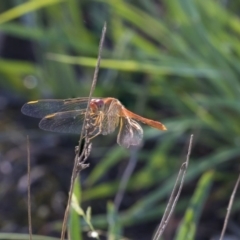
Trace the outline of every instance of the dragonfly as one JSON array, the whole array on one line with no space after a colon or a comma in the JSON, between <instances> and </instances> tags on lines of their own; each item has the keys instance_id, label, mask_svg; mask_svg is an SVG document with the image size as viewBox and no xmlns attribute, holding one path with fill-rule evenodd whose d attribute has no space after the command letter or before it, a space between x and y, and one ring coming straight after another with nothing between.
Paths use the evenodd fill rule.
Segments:
<instances>
[{"instance_id":1,"label":"dragonfly","mask_svg":"<svg viewBox=\"0 0 240 240\"><path fill-rule=\"evenodd\" d=\"M94 97L90 99L88 113L87 115L87 107L89 98L85 97L79 97L81 98L63 99L51 99L32 101L25 103L21 110L23 114L33 117L42 118L39 124L39 127L44 130L63 133L72 133L79 134L81 133L85 117L88 116L85 126L87 130L85 135L92 139L100 134L107 135L113 132L118 126L119 128L117 139L117 143L121 146L128 148L131 146L136 146L140 145L143 137L143 130L138 121L159 130L167 130L167 128L160 122L145 118L134 113L125 108L121 102L118 99L110 97L104 98L98 98Z\"/></svg>"}]
</instances>

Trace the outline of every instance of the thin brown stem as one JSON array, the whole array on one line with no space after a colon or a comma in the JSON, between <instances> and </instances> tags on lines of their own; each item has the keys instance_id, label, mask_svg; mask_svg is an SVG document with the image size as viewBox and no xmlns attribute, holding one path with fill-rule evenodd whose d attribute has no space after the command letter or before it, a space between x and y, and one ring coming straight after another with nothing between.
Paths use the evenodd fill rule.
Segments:
<instances>
[{"instance_id":1,"label":"thin brown stem","mask_svg":"<svg viewBox=\"0 0 240 240\"><path fill-rule=\"evenodd\" d=\"M30 176L31 172L30 157L30 147L29 136L27 136L27 164L28 180L28 217L29 233L29 239L32 240L32 227L31 210L31 174Z\"/></svg>"},{"instance_id":2,"label":"thin brown stem","mask_svg":"<svg viewBox=\"0 0 240 240\"><path fill-rule=\"evenodd\" d=\"M67 205L65 211L62 227L61 238L61 240L64 240L65 235L66 231L69 212L72 196L74 184L77 174L83 169L87 167L86 164L82 163L82 168L80 165L83 158L85 163L86 159L84 159L85 154L89 155L89 153L86 153L86 149L88 148L89 144L87 134L85 137L85 142L83 150L81 155L79 157L81 145L84 135L86 131L85 127L86 123L86 119L88 119L89 113L90 102L92 97L93 92L95 88L97 80L100 64L101 59L101 55L104 41L106 32L106 22L103 27L99 48L98 57L96 65L92 82L92 85L90 90L88 102L86 110L86 114L84 120L78 146L75 157L70 186L68 200Z\"/></svg>"},{"instance_id":3,"label":"thin brown stem","mask_svg":"<svg viewBox=\"0 0 240 240\"><path fill-rule=\"evenodd\" d=\"M234 200L235 196L240 180L240 173L239 175L235 185L229 201L229 202L226 215L224 222L223 228L219 240L223 240L224 236L227 226L229 220L230 214Z\"/></svg>"},{"instance_id":4,"label":"thin brown stem","mask_svg":"<svg viewBox=\"0 0 240 240\"><path fill-rule=\"evenodd\" d=\"M131 152L131 156L129 160L129 162L121 178L120 184L119 185L119 189L114 200L114 204L117 212L120 206L125 193L126 188L130 178L135 168L137 161L137 155L138 149L133 149Z\"/></svg>"},{"instance_id":5,"label":"thin brown stem","mask_svg":"<svg viewBox=\"0 0 240 240\"><path fill-rule=\"evenodd\" d=\"M187 156L186 159L186 160L182 165L180 169L173 189L168 203L161 221L157 230L154 236L153 240L159 240L167 225L174 210L178 200L183 186L184 180L188 166L190 156L192 147L193 135L191 135L190 138ZM179 188L178 186L179 184Z\"/></svg>"},{"instance_id":6,"label":"thin brown stem","mask_svg":"<svg viewBox=\"0 0 240 240\"><path fill-rule=\"evenodd\" d=\"M98 57L96 65L92 82L92 85L90 90L88 102L86 110L86 116L85 116L83 124L81 133L78 148L80 152L80 148L83 137L85 130L86 119L88 119L89 115L89 111L90 103L92 96L93 92L94 92L97 80L99 70L101 59L101 57L103 46L104 41L107 27L105 21L103 28L101 37L99 47ZM79 156L79 151L78 154Z\"/></svg>"}]
</instances>

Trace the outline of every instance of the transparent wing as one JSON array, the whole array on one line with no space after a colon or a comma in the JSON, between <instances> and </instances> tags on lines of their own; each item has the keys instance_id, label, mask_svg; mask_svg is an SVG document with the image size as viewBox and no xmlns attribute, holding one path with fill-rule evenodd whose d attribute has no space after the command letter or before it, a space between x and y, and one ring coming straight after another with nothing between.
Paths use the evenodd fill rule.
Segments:
<instances>
[{"instance_id":1,"label":"transparent wing","mask_svg":"<svg viewBox=\"0 0 240 240\"><path fill-rule=\"evenodd\" d=\"M73 111L61 112L48 115L41 120L39 124L39 127L44 130L56 132L67 133L71 133L80 134L85 116L85 110L81 110L77 111ZM94 125L95 121L95 119L99 116L95 115L91 115L93 116L90 116L90 127L89 131L93 134L97 131L99 126Z\"/></svg>"},{"instance_id":2,"label":"transparent wing","mask_svg":"<svg viewBox=\"0 0 240 240\"><path fill-rule=\"evenodd\" d=\"M119 124L119 117L116 115L105 115L102 122L102 134L105 135L106 135L114 131Z\"/></svg>"},{"instance_id":3,"label":"transparent wing","mask_svg":"<svg viewBox=\"0 0 240 240\"><path fill-rule=\"evenodd\" d=\"M102 123L102 134L105 135L106 135L114 131L119 124L119 117L122 106L120 102L116 99L112 98L107 98L105 102L105 106L103 110L104 116Z\"/></svg>"},{"instance_id":4,"label":"transparent wing","mask_svg":"<svg viewBox=\"0 0 240 240\"><path fill-rule=\"evenodd\" d=\"M48 115L59 112L63 112L77 110L81 110L86 109L88 101L88 100L87 96L86 98L81 98L65 99L52 99L42 100L32 101L25 104L23 106L21 110L24 114L29 116L38 118L42 118Z\"/></svg>"},{"instance_id":5,"label":"transparent wing","mask_svg":"<svg viewBox=\"0 0 240 240\"><path fill-rule=\"evenodd\" d=\"M117 139L118 144L122 146L127 148L132 145L140 145L143 135L143 131L140 125L134 120L129 118L123 118L125 117L121 118L120 119L120 127Z\"/></svg>"}]
</instances>

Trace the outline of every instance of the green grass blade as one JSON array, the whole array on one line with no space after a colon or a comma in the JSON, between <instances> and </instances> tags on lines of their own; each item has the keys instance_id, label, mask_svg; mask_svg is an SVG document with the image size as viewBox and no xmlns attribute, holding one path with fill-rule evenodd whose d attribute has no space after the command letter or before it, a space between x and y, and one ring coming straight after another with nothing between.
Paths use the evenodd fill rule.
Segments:
<instances>
[{"instance_id":1,"label":"green grass blade","mask_svg":"<svg viewBox=\"0 0 240 240\"><path fill-rule=\"evenodd\" d=\"M115 209L114 204L112 202L108 202L107 206L107 210L108 228L108 240L114 240L119 239L119 236L121 236L122 232L121 228L120 223L118 220L118 214Z\"/></svg>"},{"instance_id":2,"label":"green grass blade","mask_svg":"<svg viewBox=\"0 0 240 240\"><path fill-rule=\"evenodd\" d=\"M109 171L109 169L119 161L123 158L121 157L127 156L127 153L124 148L114 147L108 151L107 156L103 157L105 158L101 160L93 170L88 177L85 184L89 186L90 186L96 183L105 173Z\"/></svg>"},{"instance_id":3,"label":"green grass blade","mask_svg":"<svg viewBox=\"0 0 240 240\"><path fill-rule=\"evenodd\" d=\"M19 17L27 13L38 10L39 9L45 7L65 1L65 0L38 0L33 1L29 1L4 12L5 13L0 14L0 24L1 24Z\"/></svg>"},{"instance_id":4,"label":"green grass blade","mask_svg":"<svg viewBox=\"0 0 240 240\"><path fill-rule=\"evenodd\" d=\"M29 240L29 236L28 234L14 233L0 233L0 240ZM32 240L59 240L59 238L51 237L40 235L33 235L32 238Z\"/></svg>"},{"instance_id":5,"label":"green grass blade","mask_svg":"<svg viewBox=\"0 0 240 240\"><path fill-rule=\"evenodd\" d=\"M198 226L198 222L203 208L210 191L211 186L213 181L214 173L213 171L209 171L205 173L204 173L200 179L196 188L193 196L181 224L179 227L177 235L175 236L175 240L194 240L195 238L196 231Z\"/></svg>"},{"instance_id":6,"label":"green grass blade","mask_svg":"<svg viewBox=\"0 0 240 240\"><path fill-rule=\"evenodd\" d=\"M68 230L70 233L71 239L77 240L81 240L83 239L81 233L82 235L81 223L80 218L80 216L71 205L70 215L70 219L69 223ZM80 183L79 176L75 180L73 193L76 198L77 201L80 205L81 201L81 188Z\"/></svg>"},{"instance_id":7,"label":"green grass blade","mask_svg":"<svg viewBox=\"0 0 240 240\"><path fill-rule=\"evenodd\" d=\"M181 76L192 77L194 76L215 78L219 76L219 72L214 69L203 67L194 67L185 65L176 67L171 64L166 64L162 65L150 62L145 62L145 63L137 61L131 60L127 60L105 59L101 59L101 68L113 69L121 71L137 72L141 72L154 74L165 75L173 75L175 74ZM71 64L78 64L84 66L91 67L95 67L96 62L96 58L84 57L74 57L66 55L56 54L50 53L46 56L51 60Z\"/></svg>"}]
</instances>

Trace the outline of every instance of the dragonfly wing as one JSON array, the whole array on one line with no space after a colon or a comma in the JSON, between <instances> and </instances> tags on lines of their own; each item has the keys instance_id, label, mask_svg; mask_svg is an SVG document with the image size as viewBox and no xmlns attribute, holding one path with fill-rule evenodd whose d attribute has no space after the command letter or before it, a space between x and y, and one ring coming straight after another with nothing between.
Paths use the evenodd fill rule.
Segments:
<instances>
[{"instance_id":1,"label":"dragonfly wing","mask_svg":"<svg viewBox=\"0 0 240 240\"><path fill-rule=\"evenodd\" d=\"M39 127L44 130L56 132L67 133L71 133L80 134L85 116L85 110L73 111L61 112L48 115L41 120L39 124Z\"/></svg>"},{"instance_id":2,"label":"dragonfly wing","mask_svg":"<svg viewBox=\"0 0 240 240\"><path fill-rule=\"evenodd\" d=\"M127 148L132 145L140 145L143 135L143 131L141 126L134 120L129 118L120 118L120 127L117 140L118 144L122 146Z\"/></svg>"},{"instance_id":3,"label":"dragonfly wing","mask_svg":"<svg viewBox=\"0 0 240 240\"><path fill-rule=\"evenodd\" d=\"M104 116L102 123L102 134L105 135L106 135L114 131L119 124L119 114L122 106L120 102L116 99L112 98L107 98L105 102L105 105L103 110Z\"/></svg>"},{"instance_id":4,"label":"dragonfly wing","mask_svg":"<svg viewBox=\"0 0 240 240\"><path fill-rule=\"evenodd\" d=\"M102 122L102 134L105 135L106 135L114 131L119 124L119 117L116 115L105 115Z\"/></svg>"},{"instance_id":5,"label":"dragonfly wing","mask_svg":"<svg viewBox=\"0 0 240 240\"><path fill-rule=\"evenodd\" d=\"M82 110L87 108L88 98L86 98L88 97L84 98L62 99L52 99L42 100L32 101L25 104L23 106L21 110L24 114L29 116L38 118L42 118L48 115L59 112L71 111L78 110Z\"/></svg>"}]
</instances>

